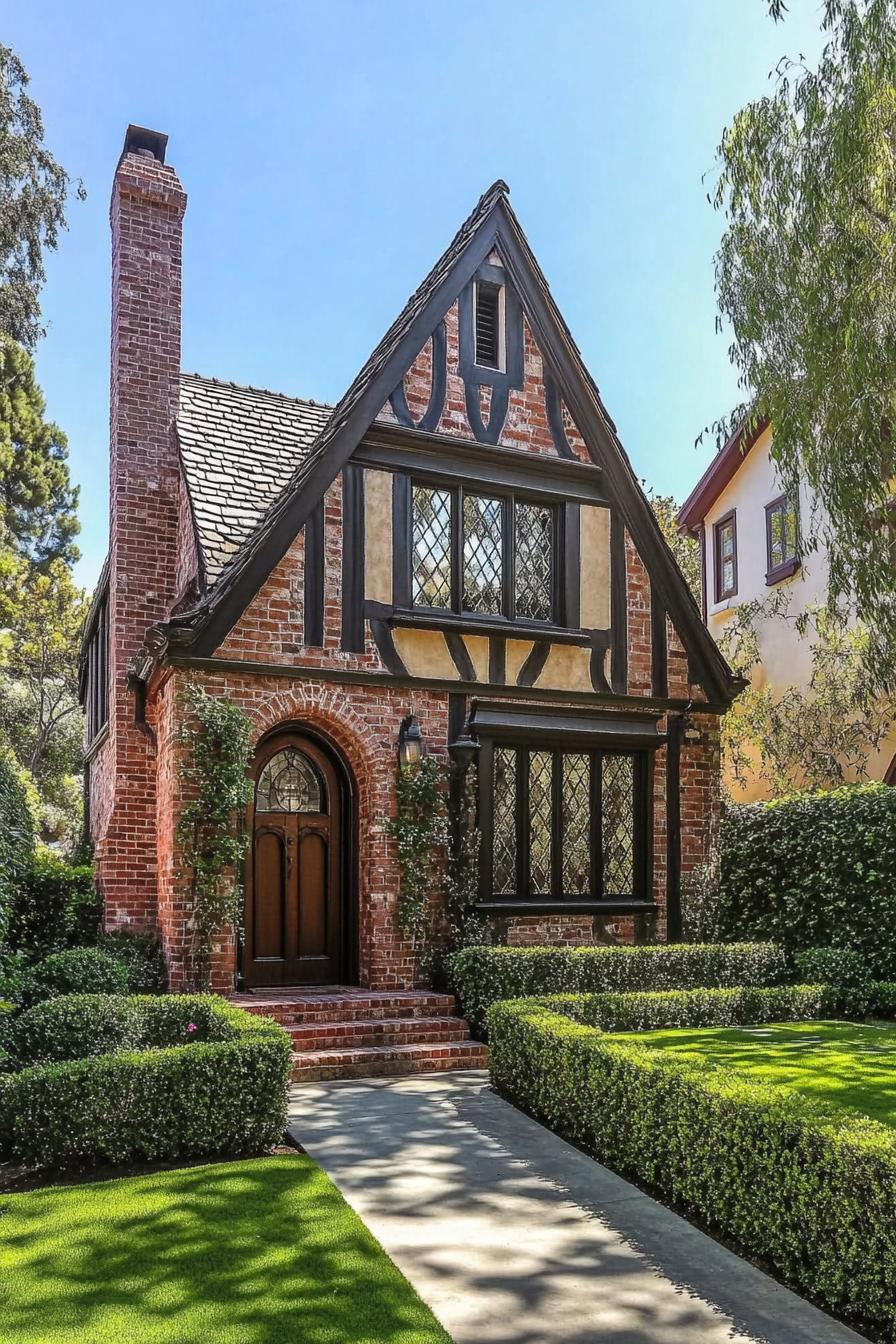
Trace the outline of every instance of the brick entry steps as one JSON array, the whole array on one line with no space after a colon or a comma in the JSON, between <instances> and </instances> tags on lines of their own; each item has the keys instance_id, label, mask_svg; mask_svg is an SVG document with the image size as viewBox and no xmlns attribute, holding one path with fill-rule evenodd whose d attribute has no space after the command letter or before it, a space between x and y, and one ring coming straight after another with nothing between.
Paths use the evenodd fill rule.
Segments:
<instances>
[{"instance_id":1,"label":"brick entry steps","mask_svg":"<svg viewBox=\"0 0 896 1344\"><path fill-rule=\"evenodd\" d=\"M292 1078L296 1083L486 1067L488 1056L487 1047L470 1039L468 1023L457 1015L454 996L420 991L375 991L353 988L327 987L316 989L270 989L234 994L231 1001L248 1011L275 1018L292 1036L294 1047Z\"/></svg>"}]
</instances>

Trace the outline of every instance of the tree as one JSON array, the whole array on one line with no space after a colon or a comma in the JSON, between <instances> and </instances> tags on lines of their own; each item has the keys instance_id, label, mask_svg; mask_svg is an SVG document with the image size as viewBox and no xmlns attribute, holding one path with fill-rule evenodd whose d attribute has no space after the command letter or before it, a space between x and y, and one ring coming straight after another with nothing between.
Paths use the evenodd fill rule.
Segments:
<instances>
[{"instance_id":1,"label":"tree","mask_svg":"<svg viewBox=\"0 0 896 1344\"><path fill-rule=\"evenodd\" d=\"M56 249L60 230L65 228L65 205L72 189L80 200L86 196L81 182L74 182L43 145L44 129L40 110L26 92L29 78L19 57L9 48L0 44L0 332L31 348L43 332L40 322L39 295L45 279L44 251Z\"/></svg>"},{"instance_id":2,"label":"tree","mask_svg":"<svg viewBox=\"0 0 896 1344\"><path fill-rule=\"evenodd\" d=\"M67 460L67 438L57 426L45 419L45 401L36 381L33 360L27 350L8 338L0 336L0 587L9 603L21 582L22 564L46 569L58 558L70 563L79 555L73 543L79 529L77 514L78 489L71 485Z\"/></svg>"},{"instance_id":3,"label":"tree","mask_svg":"<svg viewBox=\"0 0 896 1344\"><path fill-rule=\"evenodd\" d=\"M701 604L701 566L699 546L695 538L687 535L680 535L678 529L679 506L672 495L664 496L655 494L651 491L649 497L650 503L664 536L697 603Z\"/></svg>"},{"instance_id":4,"label":"tree","mask_svg":"<svg viewBox=\"0 0 896 1344\"><path fill-rule=\"evenodd\" d=\"M786 488L805 480L819 502L813 518L803 520L804 549L826 542L830 563L829 604L856 613L869 631L870 665L880 684L891 683L896 673L896 584L891 479L895 465L892 438L896 410L896 0L824 0L823 26L828 38L815 71L799 60L781 60L770 93L744 108L722 135L714 202L728 220L716 261L718 309L733 331L729 355L737 369L748 417L769 419L775 436L772 451ZM784 0L770 0L774 20L784 17Z\"/></svg>"},{"instance_id":5,"label":"tree","mask_svg":"<svg viewBox=\"0 0 896 1344\"><path fill-rule=\"evenodd\" d=\"M32 566L25 575L24 587L11 624L0 637L0 737L9 742L20 765L31 774L40 796L40 823L46 839L76 838L80 793L78 774L82 765L83 722L77 696L78 660L81 632L86 612L85 594L74 585L69 567L57 558L45 572Z\"/></svg>"},{"instance_id":6,"label":"tree","mask_svg":"<svg viewBox=\"0 0 896 1344\"><path fill-rule=\"evenodd\" d=\"M896 718L896 705L889 696L878 694L868 675L870 636L865 627L845 624L823 607L813 607L795 617L789 614L786 590L764 600L738 606L718 643L735 672L749 678L759 664L758 626L765 621L793 620L802 638L811 640L812 668L808 686L776 688L753 683L739 696L721 722L722 752L726 776L741 788L753 778L762 780L774 796L797 790L834 787L851 779L866 778L868 757L882 743Z\"/></svg>"}]
</instances>

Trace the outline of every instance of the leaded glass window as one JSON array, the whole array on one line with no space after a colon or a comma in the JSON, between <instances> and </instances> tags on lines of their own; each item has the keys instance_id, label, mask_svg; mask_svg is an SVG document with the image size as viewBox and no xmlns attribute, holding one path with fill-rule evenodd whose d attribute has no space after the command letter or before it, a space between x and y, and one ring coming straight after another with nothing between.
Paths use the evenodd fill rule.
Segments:
<instances>
[{"instance_id":1,"label":"leaded glass window","mask_svg":"<svg viewBox=\"0 0 896 1344\"><path fill-rule=\"evenodd\" d=\"M554 511L551 507L518 501L515 512L515 561L516 617L550 621L553 615L553 529Z\"/></svg>"},{"instance_id":2,"label":"leaded glass window","mask_svg":"<svg viewBox=\"0 0 896 1344\"><path fill-rule=\"evenodd\" d=\"M255 806L257 812L308 813L320 813L325 810L321 781L314 766L305 754L293 747L287 747L272 757L263 768L257 782Z\"/></svg>"},{"instance_id":3,"label":"leaded glass window","mask_svg":"<svg viewBox=\"0 0 896 1344\"><path fill-rule=\"evenodd\" d=\"M463 504L463 607L467 610L484 614L500 614L503 606L503 505L500 499L465 493Z\"/></svg>"},{"instance_id":4,"label":"leaded glass window","mask_svg":"<svg viewBox=\"0 0 896 1344\"><path fill-rule=\"evenodd\" d=\"M528 819L529 823L529 893L535 895L551 893L552 819L552 785L553 755L545 750L529 753Z\"/></svg>"},{"instance_id":5,"label":"leaded glass window","mask_svg":"<svg viewBox=\"0 0 896 1344\"><path fill-rule=\"evenodd\" d=\"M452 604L451 560L452 496L448 490L415 485L413 492L412 552L412 581L413 601L415 605L437 608L450 608Z\"/></svg>"},{"instance_id":6,"label":"leaded glass window","mask_svg":"<svg viewBox=\"0 0 896 1344\"><path fill-rule=\"evenodd\" d=\"M559 519L557 507L505 496L469 492L462 487L434 487L414 482L411 499L411 600L415 606L514 620L552 621L559 606Z\"/></svg>"},{"instance_id":7,"label":"leaded glass window","mask_svg":"<svg viewBox=\"0 0 896 1344\"><path fill-rule=\"evenodd\" d=\"M485 742L484 747L486 767L479 777L487 787L491 759L491 828L487 827L483 859L483 891L485 900L574 902L608 900L629 901L646 899L647 766L645 753L559 750ZM489 812L489 799L481 798L486 816Z\"/></svg>"},{"instance_id":8,"label":"leaded glass window","mask_svg":"<svg viewBox=\"0 0 896 1344\"><path fill-rule=\"evenodd\" d=\"M498 747L494 753L493 868L495 893L511 895L516 890L516 852L517 770L517 755L514 750Z\"/></svg>"}]
</instances>

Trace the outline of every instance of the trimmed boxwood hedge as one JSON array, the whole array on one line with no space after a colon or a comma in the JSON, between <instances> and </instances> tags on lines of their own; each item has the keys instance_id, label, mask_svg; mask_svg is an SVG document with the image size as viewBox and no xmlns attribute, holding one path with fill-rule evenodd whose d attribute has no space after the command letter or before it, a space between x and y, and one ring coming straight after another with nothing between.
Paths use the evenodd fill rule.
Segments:
<instances>
[{"instance_id":1,"label":"trimmed boxwood hedge","mask_svg":"<svg viewBox=\"0 0 896 1344\"><path fill-rule=\"evenodd\" d=\"M500 1093L619 1172L648 1185L751 1255L767 1260L794 1288L819 1297L832 1310L896 1342L896 1132L876 1122L852 1116L785 1088L747 1083L734 1070L675 1058L627 1038L611 1037L556 1013L541 1002L498 1003L490 1012L491 1076Z\"/></svg>"},{"instance_id":2,"label":"trimmed boxwood hedge","mask_svg":"<svg viewBox=\"0 0 896 1344\"><path fill-rule=\"evenodd\" d=\"M752 988L705 989L547 996L534 1001L570 1019L606 1032L632 1032L679 1028L722 1027L820 1018L838 1011L843 1007L839 993L833 986L819 984ZM896 1004L896 986L888 986L890 1003Z\"/></svg>"},{"instance_id":3,"label":"trimmed boxwood hedge","mask_svg":"<svg viewBox=\"0 0 896 1344\"><path fill-rule=\"evenodd\" d=\"M728 808L721 831L719 921L721 937L772 939L790 952L818 946L854 948L864 956L872 976L896 980L896 790L879 782Z\"/></svg>"},{"instance_id":4,"label":"trimmed boxwood hedge","mask_svg":"<svg viewBox=\"0 0 896 1344\"><path fill-rule=\"evenodd\" d=\"M77 996L53 1000L22 1015L11 1031L15 1061L56 1056L57 1062L30 1063L18 1072L0 1074L0 1155L36 1167L148 1160L171 1160L211 1154L256 1153L280 1139L284 1128L291 1049L289 1034L271 1020L252 1015L214 996L172 996L158 997ZM113 1052L73 1058L74 1053L89 1049L95 1035Z\"/></svg>"},{"instance_id":5,"label":"trimmed boxwood hedge","mask_svg":"<svg viewBox=\"0 0 896 1344\"><path fill-rule=\"evenodd\" d=\"M775 985L786 980L787 968L783 951L772 944L677 944L568 948L535 947L531 948L471 947L449 957L449 978L474 1032L484 1034L488 1007L499 1000L531 997L560 992L638 991Z\"/></svg>"},{"instance_id":6,"label":"trimmed boxwood hedge","mask_svg":"<svg viewBox=\"0 0 896 1344\"><path fill-rule=\"evenodd\" d=\"M34 1003L72 993L126 994L129 987L128 967L114 954L95 947L78 947L51 954L31 969L25 979L23 995L26 1003Z\"/></svg>"}]
</instances>

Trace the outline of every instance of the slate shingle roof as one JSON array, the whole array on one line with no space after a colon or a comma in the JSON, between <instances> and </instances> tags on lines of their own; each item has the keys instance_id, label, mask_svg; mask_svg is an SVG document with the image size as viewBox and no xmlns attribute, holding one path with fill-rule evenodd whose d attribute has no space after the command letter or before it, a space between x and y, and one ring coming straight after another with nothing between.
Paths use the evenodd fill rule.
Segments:
<instances>
[{"instance_id":1,"label":"slate shingle roof","mask_svg":"<svg viewBox=\"0 0 896 1344\"><path fill-rule=\"evenodd\" d=\"M295 473L332 414L330 406L184 372L181 376L177 429L183 466L208 582L214 584L226 562L232 558Z\"/></svg>"}]
</instances>

